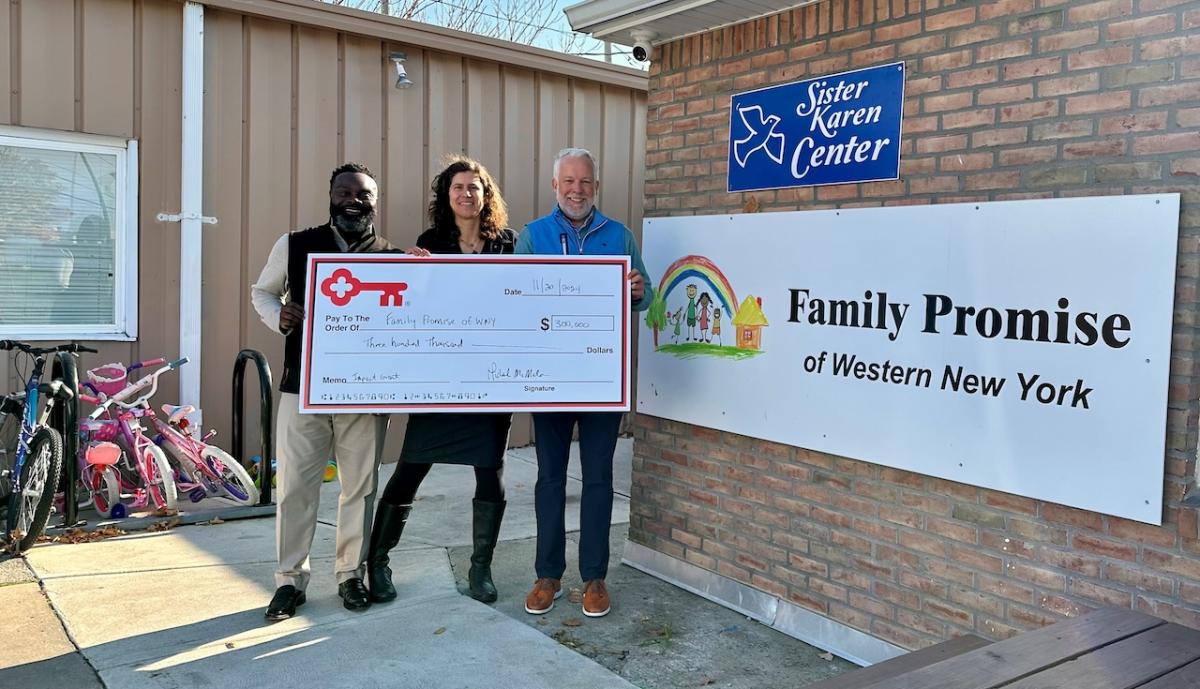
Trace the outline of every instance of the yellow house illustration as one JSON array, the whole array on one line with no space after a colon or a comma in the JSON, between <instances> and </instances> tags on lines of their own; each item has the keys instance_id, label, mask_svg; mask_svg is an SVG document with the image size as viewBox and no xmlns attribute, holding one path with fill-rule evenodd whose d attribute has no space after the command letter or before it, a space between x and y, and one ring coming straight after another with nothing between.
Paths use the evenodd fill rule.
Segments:
<instances>
[{"instance_id":1,"label":"yellow house illustration","mask_svg":"<svg viewBox=\"0 0 1200 689\"><path fill-rule=\"evenodd\" d=\"M761 329L769 325L761 308L761 299L750 295L742 302L735 317L731 321L736 328L737 347L743 349L761 350Z\"/></svg>"}]
</instances>

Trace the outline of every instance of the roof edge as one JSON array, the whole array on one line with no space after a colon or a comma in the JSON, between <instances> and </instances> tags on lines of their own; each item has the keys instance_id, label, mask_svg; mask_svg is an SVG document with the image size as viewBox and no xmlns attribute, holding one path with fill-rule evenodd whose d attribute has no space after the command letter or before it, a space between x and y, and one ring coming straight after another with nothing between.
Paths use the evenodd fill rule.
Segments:
<instances>
[{"instance_id":1,"label":"roof edge","mask_svg":"<svg viewBox=\"0 0 1200 689\"><path fill-rule=\"evenodd\" d=\"M515 43L356 9L332 5L314 0L196 0L208 7L258 17L329 29L445 52L614 85L644 92L648 90L648 74L642 71Z\"/></svg>"},{"instance_id":2,"label":"roof edge","mask_svg":"<svg viewBox=\"0 0 1200 689\"><path fill-rule=\"evenodd\" d=\"M591 34L595 38L630 44L635 30L657 22L663 22L671 17L719 3L723 4L726 0L657 0L648 3L631 0L584 0L563 9L573 30ZM650 42L654 45L664 44L687 37L769 16L814 3L820 0L792 0L777 8L745 8L740 15L733 19L716 23L706 28L677 33L663 32L660 25L653 27L656 34Z\"/></svg>"}]
</instances>

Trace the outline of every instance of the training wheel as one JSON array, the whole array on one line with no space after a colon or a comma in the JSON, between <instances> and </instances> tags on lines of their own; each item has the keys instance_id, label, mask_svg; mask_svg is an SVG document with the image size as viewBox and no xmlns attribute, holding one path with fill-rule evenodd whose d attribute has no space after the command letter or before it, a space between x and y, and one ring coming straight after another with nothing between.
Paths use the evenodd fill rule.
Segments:
<instances>
[{"instance_id":1,"label":"training wheel","mask_svg":"<svg viewBox=\"0 0 1200 689\"><path fill-rule=\"evenodd\" d=\"M121 519L127 517L127 510L125 505L121 503L113 505L110 512L110 517L114 519Z\"/></svg>"}]
</instances>

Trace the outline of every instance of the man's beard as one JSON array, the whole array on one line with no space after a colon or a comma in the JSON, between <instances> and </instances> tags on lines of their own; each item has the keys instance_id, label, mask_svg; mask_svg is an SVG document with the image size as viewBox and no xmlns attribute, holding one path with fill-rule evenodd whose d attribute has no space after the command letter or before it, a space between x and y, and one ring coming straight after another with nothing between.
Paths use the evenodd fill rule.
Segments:
<instances>
[{"instance_id":1,"label":"man's beard","mask_svg":"<svg viewBox=\"0 0 1200 689\"><path fill-rule=\"evenodd\" d=\"M581 211L569 210L565 202L560 202L559 207L566 216L571 220L576 222L580 222L586 219L591 213L594 207L594 203L586 203Z\"/></svg>"},{"instance_id":2,"label":"man's beard","mask_svg":"<svg viewBox=\"0 0 1200 689\"><path fill-rule=\"evenodd\" d=\"M360 236L372 228L374 216L374 210L361 205L355 205L343 207L331 204L329 210L332 223L337 229L347 235ZM358 216L349 215L344 212L348 208L357 208L363 212Z\"/></svg>"}]
</instances>

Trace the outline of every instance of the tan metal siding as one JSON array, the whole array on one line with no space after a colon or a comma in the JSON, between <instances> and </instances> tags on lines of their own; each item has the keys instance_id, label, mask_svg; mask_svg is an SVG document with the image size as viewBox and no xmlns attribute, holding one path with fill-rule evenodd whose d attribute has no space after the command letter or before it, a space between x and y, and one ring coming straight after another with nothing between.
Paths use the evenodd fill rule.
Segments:
<instances>
[{"instance_id":1,"label":"tan metal siding","mask_svg":"<svg viewBox=\"0 0 1200 689\"><path fill-rule=\"evenodd\" d=\"M424 226L424 214L428 195L426 119L427 95L425 85L417 80L423 79L426 71L425 52L408 46L393 46L388 52L405 52L407 56L405 66L415 85L407 89L394 89L394 72L388 72L384 81L387 107L386 166L383 171L386 193L382 196L383 224L387 237L399 246L412 246ZM391 68L390 60L384 69Z\"/></svg>"},{"instance_id":2,"label":"tan metal siding","mask_svg":"<svg viewBox=\"0 0 1200 689\"><path fill-rule=\"evenodd\" d=\"M296 189L295 215L292 225L320 224L313 218L322 218L328 211L328 195L319 191L328 188L329 172L339 164L342 158L339 141L340 120L338 91L339 75L339 43L337 34L298 26L296 33L298 58L295 81L297 108L297 124L296 128L297 162L295 167Z\"/></svg>"},{"instance_id":3,"label":"tan metal siding","mask_svg":"<svg viewBox=\"0 0 1200 689\"><path fill-rule=\"evenodd\" d=\"M603 151L604 127L604 107L603 88L599 83L570 80L570 102L571 146L586 148L599 157ZM600 167L602 183L598 202L603 208L603 180L607 174L607 163L601 158ZM554 116L562 116L556 112Z\"/></svg>"},{"instance_id":4,"label":"tan metal siding","mask_svg":"<svg viewBox=\"0 0 1200 689\"><path fill-rule=\"evenodd\" d=\"M12 107L18 96L14 89L14 84L12 80L13 64L19 62L19 38L20 32L14 30L11 21L12 16L17 12L16 5L0 6L0 53L0 124L13 124Z\"/></svg>"},{"instance_id":5,"label":"tan metal siding","mask_svg":"<svg viewBox=\"0 0 1200 689\"><path fill-rule=\"evenodd\" d=\"M19 62L17 67L21 92L20 121L22 125L71 131L75 129L75 42L75 5L73 0L42 0L35 3L21 3L18 14L21 34L28 39L20 42Z\"/></svg>"},{"instance_id":6,"label":"tan metal siding","mask_svg":"<svg viewBox=\"0 0 1200 689\"><path fill-rule=\"evenodd\" d=\"M511 225L517 229L542 212L538 203L537 185L544 172L538 162L538 143L533 134L537 129L537 100L538 86L536 72L506 66L503 70L503 130L500 137L504 153L503 166L492 170L500 182L504 197L508 205Z\"/></svg>"},{"instance_id":7,"label":"tan metal siding","mask_svg":"<svg viewBox=\"0 0 1200 689\"><path fill-rule=\"evenodd\" d=\"M82 24L78 33L82 34L82 45L79 71L81 75L80 94L81 121L79 127L81 131L129 138L134 134L134 84L132 78L114 78L114 75L132 75L134 63L135 12L130 0L90 0L81 4Z\"/></svg>"},{"instance_id":8,"label":"tan metal siding","mask_svg":"<svg viewBox=\"0 0 1200 689\"><path fill-rule=\"evenodd\" d=\"M381 41L346 35L343 39L342 79L344 84L342 139L343 143L342 160L363 163L378 174L383 168L384 153L382 142L384 133L382 112L384 93L385 67L391 67L390 61L385 61ZM327 183L314 190L299 189L300 194L318 194L329 187ZM307 136L326 136L323 132L302 132Z\"/></svg>"},{"instance_id":9,"label":"tan metal siding","mask_svg":"<svg viewBox=\"0 0 1200 689\"><path fill-rule=\"evenodd\" d=\"M630 144L632 155L630 166L630 193L629 226L640 241L642 236L643 204L643 193L645 177L647 93L640 91L634 91L631 105L630 120L633 126ZM651 276L655 281L660 280L662 276Z\"/></svg>"},{"instance_id":10,"label":"tan metal siding","mask_svg":"<svg viewBox=\"0 0 1200 689\"><path fill-rule=\"evenodd\" d=\"M465 152L481 159L497 178L510 207L510 224L517 230L555 205L550 183L553 154L566 145L589 146L602 157L603 211L623 221L640 221L645 92L388 40L390 27L373 37L208 7L205 14L204 213L220 221L204 227L202 395L206 423L229 437L230 368L239 349L250 346L268 354L277 382L281 369L282 339L262 324L249 303L248 286L256 279L274 241L287 230L322 223L327 215L329 170L344 161L362 161L379 174L382 198L379 227L396 244L409 247L424 228L430 180L446 154ZM88 357L86 365L178 354L179 227L155 221L156 213L179 211L182 3L172 0L38 0L0 9L0 94L0 123L138 138L140 151L139 340L134 343L100 343L101 354ZM390 52L404 51L413 88L397 90ZM519 415L512 434L513 444L526 444L531 436L528 415ZM258 410L254 378L249 377L246 407L252 426ZM177 380L167 377L161 397L164 403L177 395ZM257 433L251 428L246 447L256 454ZM401 433L393 431L388 453L394 453Z\"/></svg>"},{"instance_id":11,"label":"tan metal siding","mask_svg":"<svg viewBox=\"0 0 1200 689\"><path fill-rule=\"evenodd\" d=\"M427 134L427 157L426 180L430 171L440 169L446 154L464 152L464 125L463 62L462 57L437 53L427 53L426 72L419 86L426 89L429 116Z\"/></svg>"},{"instance_id":12,"label":"tan metal siding","mask_svg":"<svg viewBox=\"0 0 1200 689\"><path fill-rule=\"evenodd\" d=\"M604 88L602 105L603 127L601 143L594 151L601 161L601 173L605 174L610 168L623 174L605 176L609 183L600 185L598 202L600 208L613 213L628 222L631 194L629 184L632 155L630 144L633 128L630 120L631 94L628 90Z\"/></svg>"},{"instance_id":13,"label":"tan metal siding","mask_svg":"<svg viewBox=\"0 0 1200 689\"><path fill-rule=\"evenodd\" d=\"M536 131L539 162L536 174L537 182L536 186L537 202L535 212L544 213L553 208L556 202L550 183L552 176L552 163L557 152L566 145L574 145L571 133L573 129L570 105L571 90L568 79L542 73L539 77L538 112L538 121Z\"/></svg>"},{"instance_id":14,"label":"tan metal siding","mask_svg":"<svg viewBox=\"0 0 1200 689\"><path fill-rule=\"evenodd\" d=\"M243 231L244 194L243 111L245 104L243 21L238 15L213 13L206 16L205 85L204 138L209 141L222 141L223 145L205 147L203 165L207 172L202 203L204 213L222 219L217 225L203 225L203 291L202 318L205 323L223 322L223 326L205 328L202 339L202 363L208 374L204 376L205 423L223 430L218 442L227 444L230 415L228 372L234 355L246 341L250 308L246 297L248 284L246 250L249 237ZM244 403L252 414L258 409L257 392L251 377Z\"/></svg>"},{"instance_id":15,"label":"tan metal siding","mask_svg":"<svg viewBox=\"0 0 1200 689\"><path fill-rule=\"evenodd\" d=\"M140 2L141 30L137 43L140 47L135 71L141 78L135 85L135 136L139 139L140 167L139 251L139 296L140 332L131 358L174 357L179 354L179 265L180 237L178 224L158 223L155 216L160 212L177 213L180 208L182 3ZM178 394L178 377L165 375L160 386L161 402L174 401ZM122 78L118 73L109 78Z\"/></svg>"},{"instance_id":16,"label":"tan metal siding","mask_svg":"<svg viewBox=\"0 0 1200 689\"><path fill-rule=\"evenodd\" d=\"M504 153L502 131L504 103L499 65L471 60L465 60L467 93L465 106L466 134L465 152L482 163L494 174L498 175L501 171L502 157Z\"/></svg>"},{"instance_id":17,"label":"tan metal siding","mask_svg":"<svg viewBox=\"0 0 1200 689\"><path fill-rule=\"evenodd\" d=\"M250 18L245 21L248 29L248 60L245 65L248 90L245 139L241 144L248 153L243 174L246 181L246 224L240 230L248 236L246 270L238 282L244 286L243 301L248 300L248 286L256 280L272 246L281 235L292 228L293 202L292 109L293 71L291 26L282 23ZM277 380L282 371L282 338L264 326L253 308L246 308L246 345L268 354ZM216 371L223 361L231 361L237 353L231 351L208 363ZM319 217L297 217L296 222L301 226L320 224ZM202 396L210 399L212 384L205 384ZM220 141L206 141L206 147L226 145ZM329 139L335 138L335 132L328 132ZM337 89L334 81L328 88Z\"/></svg>"}]
</instances>

